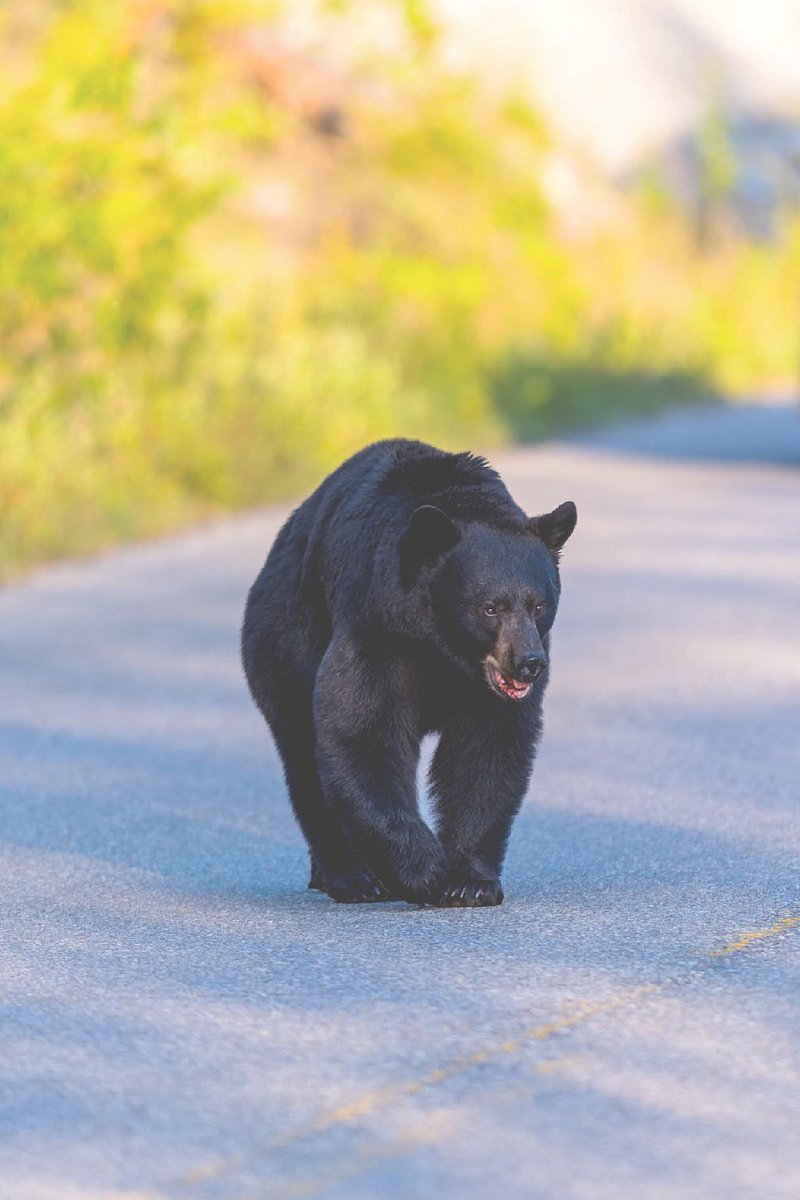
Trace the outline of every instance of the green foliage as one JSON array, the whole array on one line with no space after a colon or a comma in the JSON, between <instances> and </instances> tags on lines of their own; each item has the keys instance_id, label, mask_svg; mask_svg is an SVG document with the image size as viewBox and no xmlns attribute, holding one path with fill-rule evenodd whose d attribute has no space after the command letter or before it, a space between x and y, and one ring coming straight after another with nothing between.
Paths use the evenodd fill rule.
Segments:
<instances>
[{"instance_id":1,"label":"green foliage","mask_svg":"<svg viewBox=\"0 0 800 1200\"><path fill-rule=\"evenodd\" d=\"M517 439L528 440L549 436L571 426L587 426L627 416L654 413L668 406L697 399L707 393L707 383L702 374L685 371L657 371L644 368L615 369L590 356L584 361L515 352L496 366L490 376L490 389L495 408L509 430Z\"/></svg>"},{"instance_id":2,"label":"green foliage","mask_svg":"<svg viewBox=\"0 0 800 1200\"><path fill-rule=\"evenodd\" d=\"M704 199L712 205L728 197L732 190L736 179L737 165L731 141L726 111L715 89L711 92L699 132L698 145L701 173L701 187Z\"/></svg>"},{"instance_id":3,"label":"green foliage","mask_svg":"<svg viewBox=\"0 0 800 1200\"><path fill-rule=\"evenodd\" d=\"M549 141L540 119L518 95L494 100L438 62L436 27L423 0L319 0L309 61L282 63L281 36L295 9L263 0L10 1L0 23L0 341L0 571L176 527L212 513L287 494L310 483L341 457L372 438L400 433L460 446L526 437L700 393L710 384L740 389L788 377L797 360L794 300L800 269L800 235L789 228L783 248L727 246L700 259L677 214L633 201L619 230L576 242L561 236L539 182ZM326 50L361 45L344 66L332 53L331 82L320 93ZM365 48L359 39L368 16L384 31Z\"/></svg>"},{"instance_id":4,"label":"green foliage","mask_svg":"<svg viewBox=\"0 0 800 1200\"><path fill-rule=\"evenodd\" d=\"M0 376L0 505L3 511L0 565L78 550L118 537L161 527L160 507L182 512L181 483L170 471L170 428L191 404L192 367L202 358L204 328L215 304L212 281L190 249L190 235L199 219L217 206L226 184L223 175L205 165L223 125L200 100L205 68L185 58L187 45L201 61L198 9L180 6L169 29L137 27L146 10L83 0L52 17L21 81L0 98L0 265L2 364Z\"/></svg>"}]
</instances>

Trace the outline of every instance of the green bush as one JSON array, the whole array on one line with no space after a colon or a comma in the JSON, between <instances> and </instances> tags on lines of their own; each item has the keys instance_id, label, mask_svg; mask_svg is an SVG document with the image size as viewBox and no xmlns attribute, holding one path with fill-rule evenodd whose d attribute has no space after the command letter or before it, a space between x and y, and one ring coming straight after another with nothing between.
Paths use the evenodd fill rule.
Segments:
<instances>
[{"instance_id":1,"label":"green bush","mask_svg":"<svg viewBox=\"0 0 800 1200\"><path fill-rule=\"evenodd\" d=\"M702 393L709 386L740 390L789 378L797 360L795 305L800 239L791 229L782 248L729 244L698 258L689 228L675 215L630 200L620 227L581 241L564 238L539 184L549 145L542 123L521 98L491 99L471 80L444 69L437 55L436 27L421 0L319 4L309 96L297 95L294 61L281 73L281 32L292 20L292 8L261 0L9 1L0 25L0 336L0 575L57 555L77 553L295 491L369 439L398 433L463 446L541 433ZM322 99L312 93L329 47L353 46ZM392 36L364 40L368 15L379 16ZM289 196L279 214L259 210L258 196ZM257 57L265 31L272 49Z\"/></svg>"}]
</instances>

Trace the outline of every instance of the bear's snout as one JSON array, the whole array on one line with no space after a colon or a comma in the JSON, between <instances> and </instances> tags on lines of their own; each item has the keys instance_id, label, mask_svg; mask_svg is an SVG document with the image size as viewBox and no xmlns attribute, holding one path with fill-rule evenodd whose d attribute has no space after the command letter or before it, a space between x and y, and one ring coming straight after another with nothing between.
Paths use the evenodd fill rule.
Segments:
<instances>
[{"instance_id":1,"label":"bear's snout","mask_svg":"<svg viewBox=\"0 0 800 1200\"><path fill-rule=\"evenodd\" d=\"M512 672L514 678L526 683L533 683L541 676L547 666L547 660L543 653L523 657L519 659Z\"/></svg>"},{"instance_id":2,"label":"bear's snout","mask_svg":"<svg viewBox=\"0 0 800 1200\"><path fill-rule=\"evenodd\" d=\"M532 622L514 616L501 627L493 656L504 675L522 684L531 684L541 677L548 665L546 653L537 628Z\"/></svg>"}]
</instances>

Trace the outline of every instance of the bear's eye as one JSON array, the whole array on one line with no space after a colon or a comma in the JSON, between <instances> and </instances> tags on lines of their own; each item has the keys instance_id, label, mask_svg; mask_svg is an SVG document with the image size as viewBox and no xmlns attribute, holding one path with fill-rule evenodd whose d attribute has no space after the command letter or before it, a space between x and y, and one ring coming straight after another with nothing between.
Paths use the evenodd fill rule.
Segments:
<instances>
[{"instance_id":1,"label":"bear's eye","mask_svg":"<svg viewBox=\"0 0 800 1200\"><path fill-rule=\"evenodd\" d=\"M545 604L539 603L535 605L534 611L535 615L538 617L543 615L545 611Z\"/></svg>"},{"instance_id":2,"label":"bear's eye","mask_svg":"<svg viewBox=\"0 0 800 1200\"><path fill-rule=\"evenodd\" d=\"M492 617L497 615L497 607L493 604L489 603L484 606L483 612L484 610L485 615Z\"/></svg>"}]
</instances>

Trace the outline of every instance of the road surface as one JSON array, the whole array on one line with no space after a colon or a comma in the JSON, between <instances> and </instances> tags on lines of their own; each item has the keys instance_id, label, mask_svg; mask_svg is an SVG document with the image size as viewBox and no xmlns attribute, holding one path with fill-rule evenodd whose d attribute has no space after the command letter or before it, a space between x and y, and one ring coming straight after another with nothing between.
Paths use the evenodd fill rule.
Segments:
<instances>
[{"instance_id":1,"label":"road surface","mask_svg":"<svg viewBox=\"0 0 800 1200\"><path fill-rule=\"evenodd\" d=\"M532 512L575 498L580 527L566 549L545 738L531 794L514 830L502 909L437 911L398 905L347 907L306 891L306 856L287 804L274 752L244 687L236 655L241 603L282 515L272 509L166 542L124 550L94 563L56 567L0 595L0 769L2 1044L0 1195L9 1200L425 1200L429 1197L469 1200L797 1200L800 1190L800 420L792 409L713 410L496 456L513 494Z\"/></svg>"}]
</instances>

